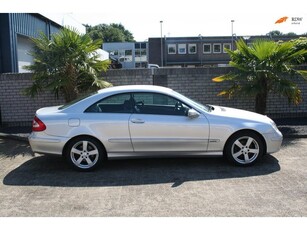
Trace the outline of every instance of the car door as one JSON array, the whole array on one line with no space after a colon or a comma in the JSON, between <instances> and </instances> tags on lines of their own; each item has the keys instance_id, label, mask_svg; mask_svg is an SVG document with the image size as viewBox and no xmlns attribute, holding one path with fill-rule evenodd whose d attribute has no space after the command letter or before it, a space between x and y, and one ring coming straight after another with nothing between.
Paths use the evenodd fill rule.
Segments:
<instances>
[{"instance_id":1,"label":"car door","mask_svg":"<svg viewBox=\"0 0 307 230\"><path fill-rule=\"evenodd\" d=\"M135 111L131 116L129 122L129 128L133 147L135 152L200 152L206 151L208 145L209 131L208 121L203 115L193 118L188 117L187 113L190 107L178 100L167 95L154 93L135 93L133 97L136 103Z\"/></svg>"},{"instance_id":2,"label":"car door","mask_svg":"<svg viewBox=\"0 0 307 230\"><path fill-rule=\"evenodd\" d=\"M124 93L122 94L116 94L98 101L86 109L85 113L87 125L103 143L108 153L108 154L117 153L129 153L133 152L133 150L131 142L128 122L133 110L132 108L131 97L130 93Z\"/></svg>"}]
</instances>

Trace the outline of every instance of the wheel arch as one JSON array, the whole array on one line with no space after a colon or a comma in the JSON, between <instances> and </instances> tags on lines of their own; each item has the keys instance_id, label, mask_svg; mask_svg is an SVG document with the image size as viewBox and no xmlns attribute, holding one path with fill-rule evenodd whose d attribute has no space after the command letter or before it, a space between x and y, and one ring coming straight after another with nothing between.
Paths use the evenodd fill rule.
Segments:
<instances>
[{"instance_id":1,"label":"wheel arch","mask_svg":"<svg viewBox=\"0 0 307 230\"><path fill-rule=\"evenodd\" d=\"M101 146L103 149L105 153L105 157L107 158L107 152L105 147L103 143L97 138L91 135L83 134L81 135L75 136L68 140L64 146L62 151L62 155L64 158L66 151L67 153L67 148L70 142L71 142L78 138L85 137L91 138L96 140Z\"/></svg>"},{"instance_id":2,"label":"wheel arch","mask_svg":"<svg viewBox=\"0 0 307 230\"><path fill-rule=\"evenodd\" d=\"M262 134L252 129L241 129L243 130L239 130L235 132L231 135L230 135L225 143L223 150L223 155L225 155L225 149L229 142L232 138L234 136L240 133L249 132L251 132L258 136L261 140L264 146L264 153L268 152L267 151L267 144L265 140L265 139Z\"/></svg>"}]
</instances>

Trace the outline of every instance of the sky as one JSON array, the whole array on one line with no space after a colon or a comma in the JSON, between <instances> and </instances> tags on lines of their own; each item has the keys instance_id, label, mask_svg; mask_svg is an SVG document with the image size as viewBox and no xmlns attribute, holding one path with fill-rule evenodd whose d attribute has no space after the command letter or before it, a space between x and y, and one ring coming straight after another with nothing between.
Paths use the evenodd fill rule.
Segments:
<instances>
[{"instance_id":1,"label":"sky","mask_svg":"<svg viewBox=\"0 0 307 230\"><path fill-rule=\"evenodd\" d=\"M136 41L145 41L150 37L160 37L162 28L162 36L170 37L219 36L231 36L232 33L238 36L243 36L264 35L273 30L278 30L284 33L293 32L297 34L307 33L307 0L302 0L284 1L278 0L191 0L186 1L176 0L154 0L150 1L142 0L92 0L76 1L54 0L50 1L36 0L0 0L0 12L23 12L40 13L62 25L71 25L82 31L82 24L88 24L93 26L99 24L121 23L124 27L132 33ZM288 17L285 22L277 24L274 22L283 17Z\"/></svg>"}]
</instances>

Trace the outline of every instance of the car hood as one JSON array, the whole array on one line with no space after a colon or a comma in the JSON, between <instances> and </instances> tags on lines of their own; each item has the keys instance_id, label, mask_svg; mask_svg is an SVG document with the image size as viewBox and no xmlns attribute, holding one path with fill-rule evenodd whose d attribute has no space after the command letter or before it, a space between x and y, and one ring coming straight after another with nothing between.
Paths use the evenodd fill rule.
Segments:
<instances>
[{"instance_id":1,"label":"car hood","mask_svg":"<svg viewBox=\"0 0 307 230\"><path fill-rule=\"evenodd\" d=\"M270 124L271 123L271 119L264 115L259 114L257 113L244 110L231 108L227 107L215 106L211 106L215 109L212 109L211 114L222 117L227 118L239 119L247 121L258 122Z\"/></svg>"}]
</instances>

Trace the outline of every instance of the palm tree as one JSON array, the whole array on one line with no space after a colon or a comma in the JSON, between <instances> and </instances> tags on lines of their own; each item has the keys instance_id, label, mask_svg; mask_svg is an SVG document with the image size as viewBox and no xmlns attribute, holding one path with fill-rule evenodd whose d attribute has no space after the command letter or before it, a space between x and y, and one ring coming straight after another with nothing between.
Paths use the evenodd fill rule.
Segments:
<instances>
[{"instance_id":1,"label":"palm tree","mask_svg":"<svg viewBox=\"0 0 307 230\"><path fill-rule=\"evenodd\" d=\"M111 84L101 79L100 76L102 71L106 71L109 65L109 60L101 61L97 50L101 47L102 41L98 40L93 41L88 35L80 35L75 29L69 28L63 28L57 33L52 35L50 40L45 34L41 33L38 38L33 38L34 48L30 53L34 58L34 63L26 67L29 70L33 72L33 85L25 91L29 95L34 96L43 90L49 89L58 97L60 92L63 94L66 102L72 101L78 97L79 93L88 90L93 87L100 88L111 86Z\"/></svg>"},{"instance_id":2,"label":"palm tree","mask_svg":"<svg viewBox=\"0 0 307 230\"><path fill-rule=\"evenodd\" d=\"M307 49L295 50L294 42L287 42L277 43L271 40L257 40L249 46L242 39L236 42L237 50L234 51L228 50L227 51L230 56L231 60L229 64L236 69L236 71L211 79L215 82L231 81L231 87L219 93L218 95L225 95L230 97L236 95L244 95L253 96L255 99L255 111L258 113L265 114L267 102L268 94L272 92L284 96L288 98L289 102L292 102L297 105L302 101L301 92L291 78L298 75L304 77L302 78L307 79L307 71L301 70L295 70L291 64L298 60L301 60L302 55L307 54Z\"/></svg>"}]
</instances>

